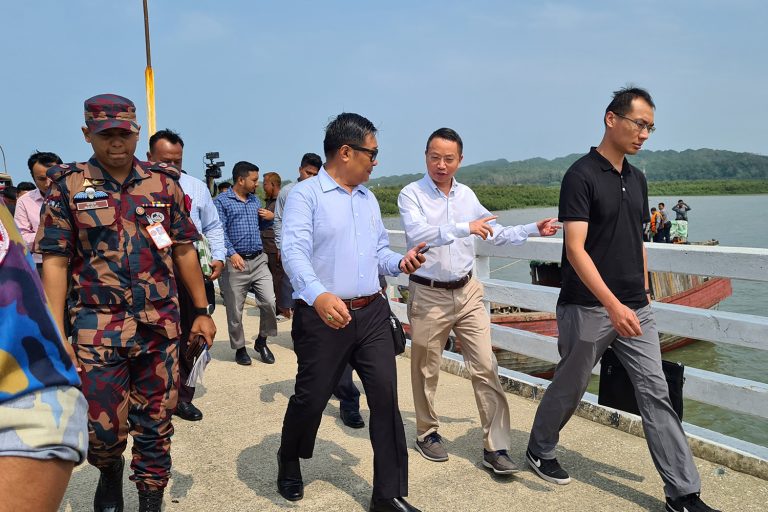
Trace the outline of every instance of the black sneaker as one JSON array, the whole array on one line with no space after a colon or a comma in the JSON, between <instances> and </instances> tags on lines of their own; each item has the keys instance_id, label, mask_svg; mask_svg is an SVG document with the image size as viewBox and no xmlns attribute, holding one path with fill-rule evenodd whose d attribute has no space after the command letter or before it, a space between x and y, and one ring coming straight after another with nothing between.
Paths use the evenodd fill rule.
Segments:
<instances>
[{"instance_id":1,"label":"black sneaker","mask_svg":"<svg viewBox=\"0 0 768 512\"><path fill-rule=\"evenodd\" d=\"M666 503L665 510L668 512L720 512L720 511L712 508L705 504L700 498L699 493L693 493L677 498L666 498Z\"/></svg>"},{"instance_id":2,"label":"black sneaker","mask_svg":"<svg viewBox=\"0 0 768 512\"><path fill-rule=\"evenodd\" d=\"M567 472L561 467L556 458L550 459L544 459L534 456L530 450L526 450L526 459L530 467L543 479L549 482L561 485L569 484L571 480Z\"/></svg>"}]
</instances>

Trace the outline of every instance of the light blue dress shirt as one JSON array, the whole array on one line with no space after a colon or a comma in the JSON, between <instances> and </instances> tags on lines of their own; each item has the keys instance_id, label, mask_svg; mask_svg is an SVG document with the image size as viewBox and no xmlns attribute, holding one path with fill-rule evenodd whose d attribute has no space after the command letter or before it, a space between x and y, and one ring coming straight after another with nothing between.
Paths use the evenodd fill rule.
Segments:
<instances>
[{"instance_id":1,"label":"light blue dress shirt","mask_svg":"<svg viewBox=\"0 0 768 512\"><path fill-rule=\"evenodd\" d=\"M335 182L324 168L316 178L302 181L294 187L286 201L283 220L281 256L284 268L294 288L293 298L303 300L311 305L321 293L329 292L343 299L371 295L380 290L379 274L395 276L400 274L399 264L403 256L390 249L388 235L382 221L379 204L375 197L366 187L359 185L349 192Z\"/></svg>"},{"instance_id":2,"label":"light blue dress shirt","mask_svg":"<svg viewBox=\"0 0 768 512\"><path fill-rule=\"evenodd\" d=\"M447 196L438 188L427 173L422 179L406 186L399 194L398 203L407 243L409 249L423 241L432 246L425 261L415 274L426 279L446 282L460 279L472 270L475 260L475 236L470 233L470 222L493 215L479 201L471 189L453 179L451 190ZM540 236L536 223L504 227L494 220L489 222L494 232L486 242L496 245L520 245L532 236Z\"/></svg>"},{"instance_id":3,"label":"light blue dress shirt","mask_svg":"<svg viewBox=\"0 0 768 512\"><path fill-rule=\"evenodd\" d=\"M189 197L191 202L190 217L197 230L207 238L210 245L213 260L225 261L226 255L223 227L208 188L201 180L183 172L178 180L185 194Z\"/></svg>"}]
</instances>

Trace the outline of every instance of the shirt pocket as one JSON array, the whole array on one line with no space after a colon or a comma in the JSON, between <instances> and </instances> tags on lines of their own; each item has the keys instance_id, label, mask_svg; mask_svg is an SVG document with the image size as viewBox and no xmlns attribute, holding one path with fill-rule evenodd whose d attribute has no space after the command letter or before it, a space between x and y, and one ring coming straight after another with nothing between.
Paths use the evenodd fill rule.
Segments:
<instances>
[{"instance_id":1,"label":"shirt pocket","mask_svg":"<svg viewBox=\"0 0 768 512\"><path fill-rule=\"evenodd\" d=\"M140 283L140 287L144 293L145 302L141 310L140 315L143 322L153 327L169 339L176 338L178 334L178 327L179 317L178 302L174 300L177 295L177 286L174 278L160 279Z\"/></svg>"}]
</instances>

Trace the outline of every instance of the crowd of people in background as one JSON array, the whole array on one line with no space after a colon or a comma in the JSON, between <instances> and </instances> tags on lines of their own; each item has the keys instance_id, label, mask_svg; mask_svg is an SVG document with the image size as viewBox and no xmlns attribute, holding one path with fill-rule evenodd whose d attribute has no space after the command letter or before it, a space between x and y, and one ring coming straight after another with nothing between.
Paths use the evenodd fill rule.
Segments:
<instances>
[{"instance_id":1,"label":"crowd of people in background","mask_svg":"<svg viewBox=\"0 0 768 512\"><path fill-rule=\"evenodd\" d=\"M559 438L586 389L592 367L610 345L626 363L639 400L647 445L664 484L667 512L714 511L699 498L700 480L680 422L670 405L650 300L644 239L656 242L685 242L689 207L681 198L671 222L663 202L649 211L645 176L624 157L636 153L654 130L655 105L644 89L626 88L616 92L604 115L604 139L567 170L561 187L558 217L518 226L501 226L470 189L455 179L463 158L463 141L455 129L439 128L425 142L425 177L403 188L397 200L409 250L404 255L391 250L376 196L364 186L378 162L377 128L366 117L342 113L327 124L323 146L326 162L313 152L302 155L296 182L285 185L276 171L262 175L264 201L259 196L260 168L245 160L233 165L231 183L220 183L214 198L206 184L183 171L183 139L168 128L151 134L146 162L135 158L139 130L133 101L113 94L98 95L85 101L83 134L94 153L88 161L66 164L53 152L34 152L27 163L34 182L2 191L15 212L15 227L1 205L0 268L4 281L11 268L33 277L0 300L23 300L37 327L31 339L16 318L0 313L0 328L16 326L12 337L0 339L0 348L24 362L46 359L48 374L34 373L41 385L10 394L0 385L0 401L21 411L32 407L23 396L59 386L59 408L67 414L68 435L40 439L45 445L22 446L2 433L30 428L26 417L0 424L0 455L13 449L14 457L0 457L0 468L36 476L41 487L35 510L56 510L74 464L87 460L101 472L94 496L94 511L123 511L122 483L128 434L134 438L130 463L141 512L159 512L171 472L172 417L201 422L204 413L194 405L194 382L188 381L193 362L216 336L214 282L218 282L226 310L228 336L236 364L251 365L242 318L249 292L254 296L260 319L253 347L263 364L276 364L267 340L278 335L278 322L291 321L293 346L298 362L295 387L285 413L277 454L277 492L291 502L305 497L300 459L311 458L324 409L332 395L340 399L341 420L352 429L364 427L352 370L362 379L370 412L370 435L373 452L372 512L420 512L408 502L408 450L397 394L395 334L381 280L383 275L409 274L408 315L412 338L410 365L416 424L415 450L429 461L443 463L450 458L435 405L442 348L450 330L460 336L482 426L481 465L497 475L511 475L521 470L510 454L510 412L493 351L482 283L473 274L476 239L496 245L519 245L536 236L552 236L563 228L563 281L557 308L561 361L537 411L524 460L543 480L564 486L571 478L555 457ZM615 195L617 184L628 194Z\"/></svg>"}]
</instances>

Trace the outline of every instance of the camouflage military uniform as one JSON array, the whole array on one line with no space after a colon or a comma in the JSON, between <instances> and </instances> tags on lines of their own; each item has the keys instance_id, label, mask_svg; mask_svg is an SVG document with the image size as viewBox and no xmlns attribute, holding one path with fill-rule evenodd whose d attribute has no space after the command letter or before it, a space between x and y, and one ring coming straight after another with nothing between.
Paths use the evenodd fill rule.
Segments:
<instances>
[{"instance_id":1,"label":"camouflage military uniform","mask_svg":"<svg viewBox=\"0 0 768 512\"><path fill-rule=\"evenodd\" d=\"M141 488L164 488L170 475L170 440L173 430L171 415L177 402L179 317L176 285L170 247L157 250L146 229L153 223L160 223L175 244L192 242L200 237L189 218L182 191L177 182L179 171L164 164L153 165L135 160L131 172L122 185L115 181L93 157L89 162L56 166L48 171L52 184L42 210L37 242L40 252L70 257L76 299L70 311L76 355L84 369L82 373L83 390L89 404L90 463L101 469L113 465L125 448L129 427L134 438L131 479Z\"/></svg>"},{"instance_id":2,"label":"camouflage military uniform","mask_svg":"<svg viewBox=\"0 0 768 512\"><path fill-rule=\"evenodd\" d=\"M45 459L55 458L78 463L84 460L87 447L86 428L87 403L79 389L80 381L69 357L64 350L57 328L51 316L34 262L6 207L0 203L0 441L0 456L11 456Z\"/></svg>"}]
</instances>

